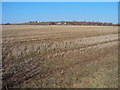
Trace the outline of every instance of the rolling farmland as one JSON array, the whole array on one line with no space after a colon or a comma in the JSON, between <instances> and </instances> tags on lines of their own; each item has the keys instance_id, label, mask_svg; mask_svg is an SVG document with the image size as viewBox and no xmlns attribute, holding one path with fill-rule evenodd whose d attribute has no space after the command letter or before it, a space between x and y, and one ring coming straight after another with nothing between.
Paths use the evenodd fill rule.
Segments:
<instances>
[{"instance_id":1,"label":"rolling farmland","mask_svg":"<svg viewBox=\"0 0 120 90\"><path fill-rule=\"evenodd\" d=\"M118 27L116 26L88 26L56 25L41 26L39 25L3 25L2 38L3 41L2 52L3 78L3 87L6 88L12 87L35 88L65 88L101 88L117 88L118 86Z\"/></svg>"}]
</instances>

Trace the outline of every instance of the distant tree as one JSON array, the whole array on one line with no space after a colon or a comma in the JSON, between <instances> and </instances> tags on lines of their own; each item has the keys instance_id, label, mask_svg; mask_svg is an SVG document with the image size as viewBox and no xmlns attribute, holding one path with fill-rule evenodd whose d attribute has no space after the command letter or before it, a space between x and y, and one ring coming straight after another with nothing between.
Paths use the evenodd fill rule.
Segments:
<instances>
[{"instance_id":1,"label":"distant tree","mask_svg":"<svg viewBox=\"0 0 120 90\"><path fill-rule=\"evenodd\" d=\"M109 24L105 22L105 23L102 24L105 26L107 26Z\"/></svg>"},{"instance_id":2,"label":"distant tree","mask_svg":"<svg viewBox=\"0 0 120 90\"><path fill-rule=\"evenodd\" d=\"M50 25L56 25L56 23L55 22L51 22Z\"/></svg>"},{"instance_id":3,"label":"distant tree","mask_svg":"<svg viewBox=\"0 0 120 90\"><path fill-rule=\"evenodd\" d=\"M7 24L3 24L6 25L12 25L9 23L5 23Z\"/></svg>"}]
</instances>

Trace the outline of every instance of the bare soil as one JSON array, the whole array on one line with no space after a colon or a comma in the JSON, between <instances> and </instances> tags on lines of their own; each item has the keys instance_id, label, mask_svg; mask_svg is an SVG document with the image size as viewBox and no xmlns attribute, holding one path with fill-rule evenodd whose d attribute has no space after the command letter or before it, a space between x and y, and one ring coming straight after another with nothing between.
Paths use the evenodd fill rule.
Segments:
<instances>
[{"instance_id":1,"label":"bare soil","mask_svg":"<svg viewBox=\"0 0 120 90\"><path fill-rule=\"evenodd\" d=\"M70 88L97 88L95 87L104 88L117 88L118 86L118 27L116 26L63 26L65 25L57 26L54 25L52 26L26 25L3 25L3 33L2 31L3 37L3 46L2 50L3 60L2 64L3 66L3 86L4 88L15 87L20 87L27 88L25 87L34 88Z\"/></svg>"}]
</instances>

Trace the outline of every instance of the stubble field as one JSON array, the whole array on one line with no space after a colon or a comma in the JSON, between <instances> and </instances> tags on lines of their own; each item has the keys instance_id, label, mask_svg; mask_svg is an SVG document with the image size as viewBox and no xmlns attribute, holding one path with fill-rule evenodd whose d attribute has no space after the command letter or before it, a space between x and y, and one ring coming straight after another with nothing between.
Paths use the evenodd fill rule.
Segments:
<instances>
[{"instance_id":1,"label":"stubble field","mask_svg":"<svg viewBox=\"0 0 120 90\"><path fill-rule=\"evenodd\" d=\"M118 27L116 26L65 26L61 25L57 26L50 26L28 25L3 25L2 38L3 41L2 52L3 78L3 87L6 88L12 87L35 88L70 88L113 88L117 88L118 86Z\"/></svg>"}]
</instances>

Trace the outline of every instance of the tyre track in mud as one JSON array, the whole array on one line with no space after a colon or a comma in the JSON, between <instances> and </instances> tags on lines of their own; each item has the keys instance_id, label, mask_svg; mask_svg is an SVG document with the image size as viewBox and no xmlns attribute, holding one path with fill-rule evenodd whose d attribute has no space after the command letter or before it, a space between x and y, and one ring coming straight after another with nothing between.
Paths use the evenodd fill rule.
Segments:
<instances>
[{"instance_id":1,"label":"tyre track in mud","mask_svg":"<svg viewBox=\"0 0 120 90\"><path fill-rule=\"evenodd\" d=\"M34 67L30 66L31 67L32 67L31 70L29 70L24 72L25 74L14 73L17 75L13 75L5 80L6 81L10 81L14 78L16 78L15 82L14 79L13 82L15 83L11 83L14 84L10 86L8 85L10 87L15 86L19 84L21 84L25 81L27 81L38 76L39 75L42 77L40 78L45 78L50 74L48 73L53 74L62 70L63 68L66 72L71 66L72 65L61 67L62 68L57 68L50 70L42 72L39 71L41 66L40 63L39 65L35 65L35 67L33 64ZM96 50L96 48L99 48L112 47L113 44L113 46L118 44L117 43L118 37L117 39L116 34L112 35L105 36L107 35L104 36L106 37L102 36L98 37L92 37L95 39L89 42L90 39L83 39L86 40L82 42L85 44L89 44L88 46L79 48L79 47L77 48L73 48L73 50L66 50L59 53L56 54L58 54L58 57L60 53L60 56L62 52L67 53L78 51L84 50L85 52L85 50L94 49ZM77 64L81 64L81 63L83 64L88 62L84 61L78 61L80 62L73 63L73 66ZM48 55L51 55L52 57L53 53L51 54L47 54L43 57L48 57ZM34 57L33 58L33 59L31 59L31 64L32 64L32 60L36 59L34 58L39 58L36 56ZM19 79L16 77L20 75L20 76L24 78L20 79ZM103 39L102 37L103 37L105 38ZM99 54L98 57L100 57ZM25 58L20 58L23 59ZM29 67L29 65L27 66ZM93 44L90 44L91 43ZM44 65L43 66L44 68Z\"/></svg>"},{"instance_id":2,"label":"tyre track in mud","mask_svg":"<svg viewBox=\"0 0 120 90\"><path fill-rule=\"evenodd\" d=\"M26 74L21 76L20 74L21 78L22 77L24 78L17 79L16 77L20 75L18 74L17 73L14 77L14 75L8 79L12 78L16 78L16 80L18 80L16 84L16 82L12 83L14 87L15 86L21 84L26 81L30 81L32 79L33 81L35 77L36 78L38 76L40 76L40 79L45 78L46 78L51 75L55 74L55 73L63 71L62 70L66 71L64 72L65 74L67 70L71 68L71 66L79 65L83 66L82 65L88 64L91 62L87 60L91 60L89 59L88 59L84 61L79 61L75 63L71 64L73 65L65 66L60 68L56 68L51 70L40 72L39 69L40 71L40 66L39 65L34 67L35 68L31 68L33 69L31 70L23 73ZM92 61L93 62L97 60L95 59L98 59L98 61L101 56L100 54L98 55L90 61ZM96 45L92 47L87 47L87 49L96 47L98 45ZM112 56L111 52L107 54L108 57L111 53ZM102 55L105 57L106 57L106 55ZM108 44L111 45L111 42Z\"/></svg>"},{"instance_id":3,"label":"tyre track in mud","mask_svg":"<svg viewBox=\"0 0 120 90\"><path fill-rule=\"evenodd\" d=\"M50 41L52 42L42 42L44 43L38 42L29 44L25 45L27 44L24 45L22 42L20 45L15 45L13 44L9 47L8 48L9 43L8 45L4 45L2 49L3 49L3 53L7 53L10 55L10 54L15 57L17 57L17 59L19 59L18 57L22 57L22 59L25 55L30 56L30 54L34 54L34 53L43 55L42 54L42 53L45 54L42 52L48 53L46 52L51 52L51 53L57 50L57 51L66 50L77 48L83 48L88 46L95 45L108 42L118 40L118 38L117 34L113 34L111 35L107 35L94 37L82 38L84 39L79 38L74 40L68 40L60 42ZM7 54L5 56L3 54L3 57L7 58L6 57L8 56L6 56ZM9 50L9 54L8 52L7 50Z\"/></svg>"}]
</instances>

